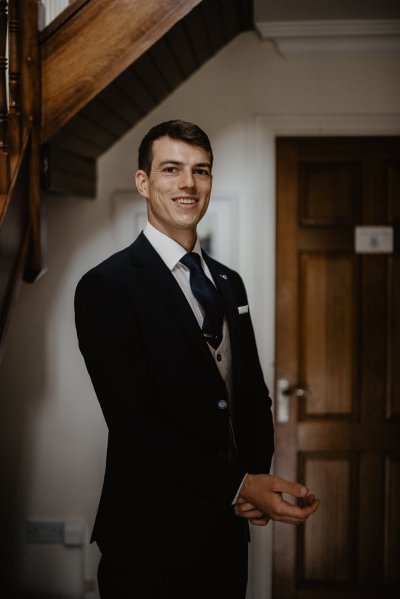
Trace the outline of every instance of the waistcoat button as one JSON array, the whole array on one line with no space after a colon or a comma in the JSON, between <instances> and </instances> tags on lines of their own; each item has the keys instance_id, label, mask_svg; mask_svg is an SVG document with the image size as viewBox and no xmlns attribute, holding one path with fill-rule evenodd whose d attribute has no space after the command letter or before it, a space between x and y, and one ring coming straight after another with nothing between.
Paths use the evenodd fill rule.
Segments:
<instances>
[{"instance_id":1,"label":"waistcoat button","mask_svg":"<svg viewBox=\"0 0 400 599\"><path fill-rule=\"evenodd\" d=\"M222 410L225 410L227 407L227 401L223 400L219 400L217 403L218 408Z\"/></svg>"}]
</instances>

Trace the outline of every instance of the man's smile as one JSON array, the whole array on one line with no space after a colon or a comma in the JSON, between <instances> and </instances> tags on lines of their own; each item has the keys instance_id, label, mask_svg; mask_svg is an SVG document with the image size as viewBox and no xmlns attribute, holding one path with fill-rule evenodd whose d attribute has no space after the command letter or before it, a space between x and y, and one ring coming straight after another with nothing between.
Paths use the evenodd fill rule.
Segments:
<instances>
[{"instance_id":1,"label":"man's smile","mask_svg":"<svg viewBox=\"0 0 400 599\"><path fill-rule=\"evenodd\" d=\"M198 202L198 199L194 198L186 197L180 197L178 198L174 198L173 201L179 204L194 204Z\"/></svg>"}]
</instances>

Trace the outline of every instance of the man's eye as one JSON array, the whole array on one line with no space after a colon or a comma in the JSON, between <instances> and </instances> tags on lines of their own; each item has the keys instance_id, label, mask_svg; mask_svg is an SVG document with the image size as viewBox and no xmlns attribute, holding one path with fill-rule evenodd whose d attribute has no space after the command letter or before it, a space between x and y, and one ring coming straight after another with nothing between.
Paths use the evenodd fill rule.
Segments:
<instances>
[{"instance_id":1,"label":"man's eye","mask_svg":"<svg viewBox=\"0 0 400 599\"><path fill-rule=\"evenodd\" d=\"M176 167L170 166L171 167L166 167L164 168L164 172L170 173L174 173L177 172L177 168Z\"/></svg>"},{"instance_id":2,"label":"man's eye","mask_svg":"<svg viewBox=\"0 0 400 599\"><path fill-rule=\"evenodd\" d=\"M195 169L194 173L203 176L207 176L209 175L209 171L206 169Z\"/></svg>"}]
</instances>

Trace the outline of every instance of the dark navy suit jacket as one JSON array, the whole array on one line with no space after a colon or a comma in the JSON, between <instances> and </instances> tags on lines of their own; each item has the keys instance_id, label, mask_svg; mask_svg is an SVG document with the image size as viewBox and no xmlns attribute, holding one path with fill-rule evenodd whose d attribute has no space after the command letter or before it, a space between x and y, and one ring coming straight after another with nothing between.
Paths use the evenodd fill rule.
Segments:
<instances>
[{"instance_id":1,"label":"dark navy suit jacket","mask_svg":"<svg viewBox=\"0 0 400 599\"><path fill-rule=\"evenodd\" d=\"M226 388L193 313L177 282L163 261L142 233L131 246L115 254L85 274L78 284L75 297L76 327L80 346L109 430L106 469L102 493L92 537L103 548L136 544L163 560L176 559L176 548L171 550L171 539L177 539L176 547L182 548L182 559L190 559L191 551L212 535L213 525L220 514L232 509L231 503L246 472L268 472L273 452L273 430L270 398L264 381L257 351L250 313L239 313L238 307L249 304L240 275L205 255L205 259L225 302L232 349L233 386L232 413L239 455L232 462L226 459L229 440L229 409L221 409L228 400ZM238 527L243 526L244 520L235 517Z\"/></svg>"}]
</instances>

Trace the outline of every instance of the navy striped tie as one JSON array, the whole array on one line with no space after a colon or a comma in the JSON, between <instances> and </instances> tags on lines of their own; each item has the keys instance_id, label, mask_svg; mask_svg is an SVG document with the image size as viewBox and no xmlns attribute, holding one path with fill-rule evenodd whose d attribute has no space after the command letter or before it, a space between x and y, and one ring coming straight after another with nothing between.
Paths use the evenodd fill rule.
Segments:
<instances>
[{"instance_id":1,"label":"navy striped tie","mask_svg":"<svg viewBox=\"0 0 400 599\"><path fill-rule=\"evenodd\" d=\"M204 310L204 319L202 331L208 343L215 349L219 346L222 340L222 330L224 314L224 306L222 298L218 290L206 275L202 267L200 255L194 252L187 254L179 261L189 268L190 272L190 284L193 294Z\"/></svg>"}]
</instances>

